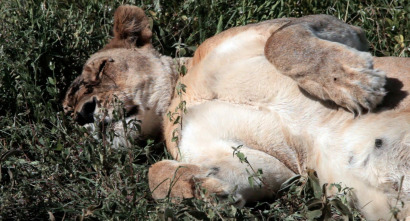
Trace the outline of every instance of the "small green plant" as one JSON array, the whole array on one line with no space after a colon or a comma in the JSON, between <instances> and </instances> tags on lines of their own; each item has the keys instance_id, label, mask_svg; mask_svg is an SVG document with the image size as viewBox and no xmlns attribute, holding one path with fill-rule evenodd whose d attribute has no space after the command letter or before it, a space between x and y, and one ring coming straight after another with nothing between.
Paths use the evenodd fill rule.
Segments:
<instances>
[{"instance_id":1,"label":"small green plant","mask_svg":"<svg viewBox=\"0 0 410 221\"><path fill-rule=\"evenodd\" d=\"M282 184L277 196L281 200L277 201L286 205L291 205L293 210L296 209L296 213L288 213L295 216L295 218L306 218L309 220L329 220L337 218L341 218L345 220L353 220L354 218L360 218L359 212L350 206L349 199L352 195L352 189L347 187L342 188L342 184L324 184L321 186L315 171L310 169L306 169L307 176L297 175L289 179ZM265 184L263 185L267 186L262 177L263 174L261 169L255 170L250 163L244 153L241 152L242 145L233 148L233 155L237 157L241 163L246 163L251 170L245 169L249 176L248 180L251 187L254 187L255 179L259 181L260 185ZM338 191L332 194L328 194L328 190L330 190L334 188ZM275 217L279 219L284 217ZM275 203L272 205L279 205Z\"/></svg>"},{"instance_id":2,"label":"small green plant","mask_svg":"<svg viewBox=\"0 0 410 221\"><path fill-rule=\"evenodd\" d=\"M237 157L241 163L245 163L249 167L251 171L248 170L248 168L246 168L246 171L249 176L248 179L250 185L253 189L255 182L255 180L259 182L256 183L259 183L259 188L261 188L261 185L264 184L263 177L263 172L261 168L257 168L257 170L254 169L248 160L244 153L243 153L239 150L244 146L242 145L241 145L237 147L232 147L234 151L233 150L233 155ZM266 183L265 186L267 186Z\"/></svg>"},{"instance_id":3,"label":"small green plant","mask_svg":"<svg viewBox=\"0 0 410 221\"><path fill-rule=\"evenodd\" d=\"M283 204L286 206L290 206L292 211L293 209L298 208L296 213L294 213L296 218L304 217L304 219L313 220L365 220L360 215L357 209L351 207L350 204L349 199L352 195L352 189L347 187L342 188L342 184L330 184L332 185L325 184L321 185L315 171L308 169L306 175L297 175L289 179L282 184L278 194L279 200L272 205ZM333 189L333 194L328 194L328 191Z\"/></svg>"},{"instance_id":4,"label":"small green plant","mask_svg":"<svg viewBox=\"0 0 410 221\"><path fill-rule=\"evenodd\" d=\"M390 220L393 220L393 217L396 220L400 220L398 219L398 215L402 208L404 208L405 202L402 201L401 197L403 184L404 178L404 176L402 176L398 187L398 191L395 204L391 206L391 210L392 216L391 215Z\"/></svg>"},{"instance_id":5,"label":"small green plant","mask_svg":"<svg viewBox=\"0 0 410 221\"><path fill-rule=\"evenodd\" d=\"M186 53L180 38L178 43L174 45L176 48L176 53L177 57L174 61L177 70L179 74L179 78L175 88L175 92L179 99L179 104L175 108L173 112L169 111L167 114L168 120L174 125L180 125L176 128L172 131L172 142L175 142L178 147L183 125L183 115L186 114L186 102L183 98L183 94L186 93L186 86L182 82L182 77L184 77L187 72L187 68L178 60Z\"/></svg>"}]
</instances>

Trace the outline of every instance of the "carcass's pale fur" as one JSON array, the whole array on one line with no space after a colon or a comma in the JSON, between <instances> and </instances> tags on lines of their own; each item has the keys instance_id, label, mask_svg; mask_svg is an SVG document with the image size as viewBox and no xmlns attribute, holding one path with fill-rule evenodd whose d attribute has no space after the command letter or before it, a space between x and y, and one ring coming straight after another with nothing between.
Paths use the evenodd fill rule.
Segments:
<instances>
[{"instance_id":1,"label":"carcass's pale fur","mask_svg":"<svg viewBox=\"0 0 410 221\"><path fill-rule=\"evenodd\" d=\"M168 58L159 56L148 43L141 48L135 43L129 50L129 42L119 49L106 48L91 57L87 62L82 75L76 81L68 92L64 105L66 110L84 115L84 104L95 98L99 101L92 114L98 113L99 107L111 108L108 101L114 94L126 103L139 106L139 113L131 117L143 120L143 133L151 134L159 131L158 120L164 123L163 135L169 151L177 161L162 161L151 166L149 177L153 198L174 197L190 197L197 196L193 187L197 181L210 192L222 196L232 193L238 204L271 196L286 179L296 174L303 174L307 168L315 169L322 183L341 183L354 189L356 206L371 220L390 217L390 207L394 205L400 179L404 175L401 198L406 204L399 215L403 218L410 215L410 119L409 98L405 99L410 86L410 61L406 58L372 58L368 53L359 51L366 47L362 31L358 28L346 25L328 16L319 15L296 19L279 19L228 30L206 41L200 46L191 60L187 61L188 73L180 81L188 87L182 97L176 95L170 100L177 76L176 67ZM256 179L257 188L252 188L248 180L250 168L248 164L240 162L233 152L238 147L245 155L253 169L263 169L263 181ZM186 112L183 116L182 129L165 116L167 112L174 113L181 100L186 101ZM106 68L85 68L101 58L111 61ZM387 72L387 88L389 93L385 96L384 86L386 79L383 73L373 68L373 60L375 67ZM89 84L86 79L101 73L98 83ZM170 181L176 177L173 189L169 191ZM173 141L174 136L179 134L179 144ZM88 87L95 88L91 94L85 92ZM121 6L132 11L137 7ZM371 113L362 113L366 109L372 109ZM382 105L375 107L384 98ZM356 118L351 112L361 115ZM332 26L332 31L325 31Z\"/></svg>"}]
</instances>

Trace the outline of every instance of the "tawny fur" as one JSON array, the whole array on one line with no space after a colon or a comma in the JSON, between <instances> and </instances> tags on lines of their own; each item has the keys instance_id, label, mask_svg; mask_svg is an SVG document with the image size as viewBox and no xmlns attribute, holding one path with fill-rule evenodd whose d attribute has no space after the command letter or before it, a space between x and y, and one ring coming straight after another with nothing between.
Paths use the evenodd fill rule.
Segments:
<instances>
[{"instance_id":1,"label":"tawny fur","mask_svg":"<svg viewBox=\"0 0 410 221\"><path fill-rule=\"evenodd\" d=\"M149 21L142 9L133 7L124 6L120 6L115 12L114 19L114 27L113 29L114 33L114 37L102 50L108 50L114 48L124 48L137 47L145 45L150 43L152 35L152 32L149 26Z\"/></svg>"},{"instance_id":2,"label":"tawny fur","mask_svg":"<svg viewBox=\"0 0 410 221\"><path fill-rule=\"evenodd\" d=\"M296 174L303 174L307 168L315 169L322 183L341 183L355 189L352 200L368 219L390 219L390 207L395 204L400 178L404 176L401 199L407 204L401 209L400 218L410 217L410 114L408 93L410 89L410 58L373 58L366 51L367 43L362 30L325 15L280 19L230 29L205 41L197 50L193 58L173 61L168 57L159 55L150 44L151 33L147 29L147 19L140 8L122 5L115 13L114 39L101 51L96 53L86 62L82 75L75 80L67 93L63 104L66 112L72 112L75 118L91 116L109 121L113 119L109 114L113 109L112 97L116 97L133 110L136 106L139 111L126 119L142 119L142 134L154 134L162 131L168 150L177 161L161 161L152 166L149 173L150 188L155 199L167 197L182 198L198 196L195 186L200 186L221 197L232 194L238 205L271 196L285 180ZM178 77L177 68L179 62L185 63L189 71L180 81L188 87L182 97L173 94ZM263 169L263 180L255 179L255 187L251 187L248 180L252 168ZM169 121L166 114L176 112L183 115L182 126ZM250 164L241 163L233 153L235 148L244 153ZM186 103L186 114L182 113L177 107L183 99ZM114 122L116 129L125 137L121 122ZM114 146L127 146L124 138L118 138ZM106 114L101 114L102 106L108 110ZM173 140L175 136L179 137L178 143ZM96 102L95 109L89 108Z\"/></svg>"}]
</instances>

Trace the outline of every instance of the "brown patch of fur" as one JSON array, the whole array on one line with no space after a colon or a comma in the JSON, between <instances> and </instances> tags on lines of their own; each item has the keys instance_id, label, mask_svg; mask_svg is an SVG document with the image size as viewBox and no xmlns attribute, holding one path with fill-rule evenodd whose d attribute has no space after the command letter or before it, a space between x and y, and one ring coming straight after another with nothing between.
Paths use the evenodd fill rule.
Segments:
<instances>
[{"instance_id":1,"label":"brown patch of fur","mask_svg":"<svg viewBox=\"0 0 410 221\"><path fill-rule=\"evenodd\" d=\"M198 166L199 165L181 163L173 160L163 160L152 165L149 170L148 176L151 193L154 199L163 199L169 196L173 200L177 202L182 199L197 197L197 198L201 198L200 189L206 190L204 196L207 200L213 193L219 196L225 196L231 192L228 185L219 179L212 177L213 170Z\"/></svg>"},{"instance_id":2,"label":"brown patch of fur","mask_svg":"<svg viewBox=\"0 0 410 221\"><path fill-rule=\"evenodd\" d=\"M192 182L194 175L198 174L202 171L198 166L189 164L181 164L175 161L168 160L164 160L154 164L150 167L148 175L150 190L152 191L152 195L154 199L162 199L168 196L172 197L185 198L190 198L194 197L194 191L193 187Z\"/></svg>"},{"instance_id":3,"label":"brown patch of fur","mask_svg":"<svg viewBox=\"0 0 410 221\"><path fill-rule=\"evenodd\" d=\"M152 32L149 26L148 18L146 17L145 13L141 8L134 6L124 5L117 8L114 15L114 38L101 50L106 50L114 48L127 48L140 47L151 43Z\"/></svg>"},{"instance_id":4,"label":"brown patch of fur","mask_svg":"<svg viewBox=\"0 0 410 221\"><path fill-rule=\"evenodd\" d=\"M365 109L370 110L375 108L381 101L385 94L382 87L384 83L384 75L373 70L371 58L370 54L361 53L356 50L362 51L367 49L367 44L363 31L359 28L348 25L333 17L324 15L315 15L296 19L286 24L273 33L267 41L265 47L265 55L270 62L283 74L288 76L298 82L299 86L313 96L321 100L332 100L337 104L359 114ZM360 81L360 85L355 83ZM381 82L378 84L373 82Z\"/></svg>"}]
</instances>

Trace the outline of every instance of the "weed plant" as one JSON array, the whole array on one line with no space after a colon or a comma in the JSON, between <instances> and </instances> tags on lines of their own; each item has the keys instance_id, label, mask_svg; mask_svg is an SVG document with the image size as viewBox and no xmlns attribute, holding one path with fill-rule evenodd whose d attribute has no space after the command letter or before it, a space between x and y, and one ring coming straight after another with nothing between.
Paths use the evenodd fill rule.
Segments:
<instances>
[{"instance_id":1,"label":"weed plant","mask_svg":"<svg viewBox=\"0 0 410 221\"><path fill-rule=\"evenodd\" d=\"M211 220L228 219L295 220L318 219L361 219L359 215L346 206L345 197L349 190L338 185L341 194L330 198L326 195L326 187L319 187L313 172L308 177L298 177L286 183L275 201L260 203L239 209L225 202L216 203L192 199L176 204L167 200L156 202L152 199L147 182L147 173L149 166L159 160L169 157L162 143L149 140L141 141L130 140L130 148L113 150L108 143L95 140L85 129L74 124L72 119L63 114L61 103L67 88L74 78L79 75L88 56L104 46L110 38L113 13L116 7L126 3L142 7L151 19L154 35L153 44L161 53L172 56L191 56L199 44L206 39L228 28L275 18L323 13L335 16L351 24L360 26L364 29L369 40L371 53L378 56L399 56L408 57L410 53L410 3L406 0L280 0L265 1L259 0L144 0L140 1L56 0L2 0L0 6L0 220L143 220L187 220L198 219ZM112 130L108 135L115 136Z\"/></svg>"}]
</instances>

